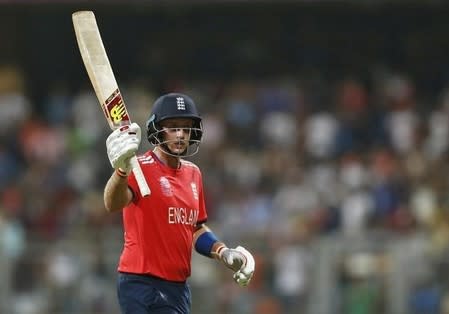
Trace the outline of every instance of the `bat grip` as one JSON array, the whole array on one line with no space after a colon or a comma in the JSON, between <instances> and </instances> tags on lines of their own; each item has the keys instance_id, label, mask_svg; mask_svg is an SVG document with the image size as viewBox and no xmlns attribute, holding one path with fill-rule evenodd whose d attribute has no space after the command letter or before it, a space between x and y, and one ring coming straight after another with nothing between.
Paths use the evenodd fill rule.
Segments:
<instances>
[{"instance_id":1,"label":"bat grip","mask_svg":"<svg viewBox=\"0 0 449 314\"><path fill-rule=\"evenodd\" d=\"M143 174L142 170L136 156L133 156L130 160L131 165L141 194L144 197L149 196L151 193L150 189Z\"/></svg>"}]
</instances>

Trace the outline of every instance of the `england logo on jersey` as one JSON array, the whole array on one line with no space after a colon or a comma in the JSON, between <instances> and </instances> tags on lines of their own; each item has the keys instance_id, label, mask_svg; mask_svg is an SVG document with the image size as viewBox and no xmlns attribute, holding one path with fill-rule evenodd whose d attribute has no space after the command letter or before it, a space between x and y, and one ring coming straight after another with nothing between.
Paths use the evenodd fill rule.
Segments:
<instances>
[{"instance_id":1,"label":"england logo on jersey","mask_svg":"<svg viewBox=\"0 0 449 314\"><path fill-rule=\"evenodd\" d=\"M173 196L173 192L169 181L166 177L160 177L160 179L159 180L162 192L162 194L168 197Z\"/></svg>"},{"instance_id":2,"label":"england logo on jersey","mask_svg":"<svg viewBox=\"0 0 449 314\"><path fill-rule=\"evenodd\" d=\"M196 184L193 181L191 184L191 187L194 199L197 200L198 200L198 193Z\"/></svg>"}]
</instances>

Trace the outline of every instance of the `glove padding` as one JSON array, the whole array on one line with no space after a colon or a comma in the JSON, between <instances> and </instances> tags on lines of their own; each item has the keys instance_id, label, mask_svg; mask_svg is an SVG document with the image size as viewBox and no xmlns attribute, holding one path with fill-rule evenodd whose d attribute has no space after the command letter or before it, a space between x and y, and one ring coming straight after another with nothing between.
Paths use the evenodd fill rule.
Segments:
<instances>
[{"instance_id":1,"label":"glove padding","mask_svg":"<svg viewBox=\"0 0 449 314\"><path fill-rule=\"evenodd\" d=\"M132 168L130 164L130 158L135 155L135 154L138 149L141 139L141 130L138 124L132 122L132 124L120 127L112 132L108 137L106 141L106 145L108 157L113 168L116 169L120 168L120 169L128 174L131 172Z\"/></svg>"},{"instance_id":2,"label":"glove padding","mask_svg":"<svg viewBox=\"0 0 449 314\"><path fill-rule=\"evenodd\" d=\"M242 286L247 286L251 279L255 270L255 262L253 257L251 253L244 248L239 246L233 250L228 248L223 251L220 257L223 263L229 268L234 271L233 277L235 282Z\"/></svg>"}]
</instances>

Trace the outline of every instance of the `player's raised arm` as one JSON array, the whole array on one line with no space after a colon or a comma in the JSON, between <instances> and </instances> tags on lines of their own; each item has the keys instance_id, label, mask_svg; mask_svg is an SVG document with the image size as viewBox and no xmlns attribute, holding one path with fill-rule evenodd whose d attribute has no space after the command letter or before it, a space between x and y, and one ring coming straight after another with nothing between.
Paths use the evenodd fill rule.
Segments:
<instances>
[{"instance_id":1,"label":"player's raised arm","mask_svg":"<svg viewBox=\"0 0 449 314\"><path fill-rule=\"evenodd\" d=\"M130 125L131 121L127 109L116 80L103 43L94 13L91 11L79 11L72 14L73 24L80 52L89 77L94 88L95 93L102 108L102 110L112 130L118 129L126 125ZM135 156L131 156L129 160L134 172L142 196L148 196L151 192L146 182L138 162Z\"/></svg>"},{"instance_id":2,"label":"player's raised arm","mask_svg":"<svg viewBox=\"0 0 449 314\"><path fill-rule=\"evenodd\" d=\"M107 152L111 165L115 170L106 184L104 192L104 200L105 206L108 211L113 211L120 210L130 202L133 196L131 191L128 187L127 177L132 170L130 159L134 156L139 146L141 138L141 132L140 127L135 123L130 124L132 125L122 127L112 132L109 136L106 141Z\"/></svg>"},{"instance_id":3,"label":"player's raised arm","mask_svg":"<svg viewBox=\"0 0 449 314\"><path fill-rule=\"evenodd\" d=\"M251 253L241 246L239 246L234 249L228 248L223 242L219 241L210 228L204 224L200 224L197 228L194 235L194 241L193 243L196 251L202 255L219 260L227 267L233 271L234 273L233 277L235 282L242 286L247 286L249 283L255 271L255 262Z\"/></svg>"}]
</instances>

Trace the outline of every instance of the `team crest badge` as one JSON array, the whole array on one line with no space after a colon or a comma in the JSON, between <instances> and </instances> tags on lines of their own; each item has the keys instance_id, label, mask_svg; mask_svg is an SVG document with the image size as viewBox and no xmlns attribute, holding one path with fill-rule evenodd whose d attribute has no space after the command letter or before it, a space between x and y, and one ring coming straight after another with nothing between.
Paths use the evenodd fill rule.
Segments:
<instances>
[{"instance_id":1,"label":"team crest badge","mask_svg":"<svg viewBox=\"0 0 449 314\"><path fill-rule=\"evenodd\" d=\"M196 184L192 182L191 185L191 187L194 199L197 200L198 200L198 193Z\"/></svg>"},{"instance_id":2,"label":"team crest badge","mask_svg":"<svg viewBox=\"0 0 449 314\"><path fill-rule=\"evenodd\" d=\"M178 97L176 98L177 102L177 110L186 110L185 105L184 98L182 97Z\"/></svg>"}]
</instances>

